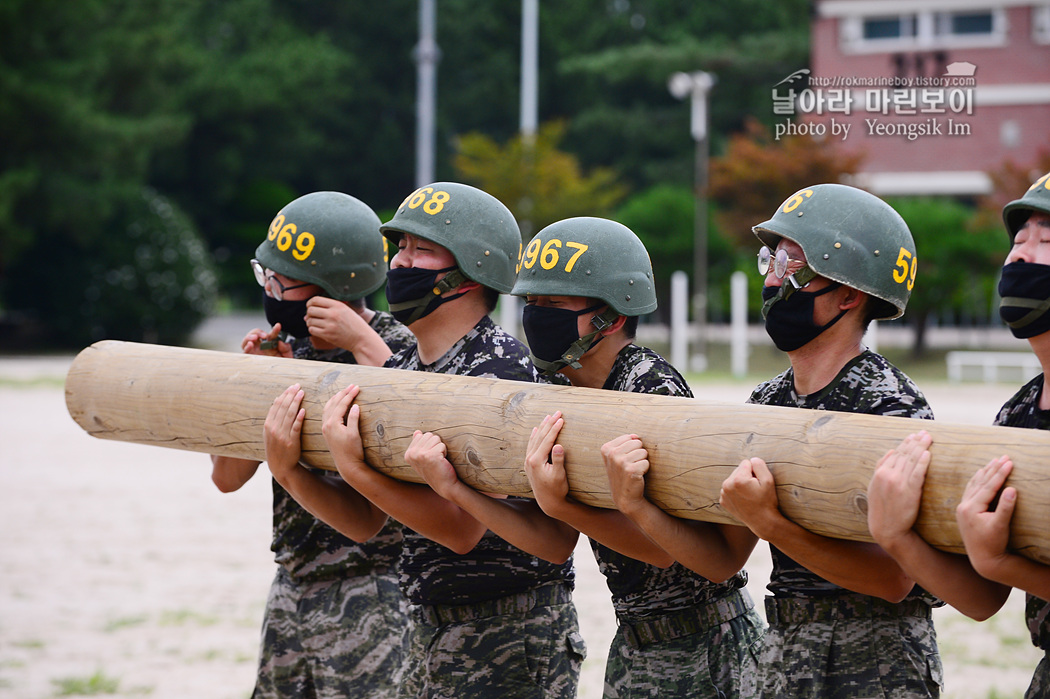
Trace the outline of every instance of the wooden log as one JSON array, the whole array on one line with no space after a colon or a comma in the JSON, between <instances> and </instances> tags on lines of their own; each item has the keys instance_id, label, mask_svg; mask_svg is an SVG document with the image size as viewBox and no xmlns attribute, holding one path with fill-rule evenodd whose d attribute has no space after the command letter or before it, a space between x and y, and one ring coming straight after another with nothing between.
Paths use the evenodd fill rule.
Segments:
<instances>
[{"instance_id":1,"label":"wooden log","mask_svg":"<svg viewBox=\"0 0 1050 699\"><path fill-rule=\"evenodd\" d=\"M1021 492L1013 522L1010 547L1035 561L1050 562L1050 432L709 401L315 362L104 340L83 350L71 365L66 382L66 404L73 419L91 436L259 460L264 458L262 426L273 399L291 383L304 388L303 464L334 470L320 430L323 405L336 391L352 383L360 385L361 429L367 459L373 467L400 480L423 482L402 458L414 429L439 433L462 480L479 490L531 497L522 462L531 428L557 409L563 411L566 422L559 441L565 448L571 496L597 507L613 508L600 451L601 444L625 432L640 435L650 455L647 497L667 512L686 519L736 523L718 504L721 483L744 457L765 458L776 478L780 508L787 517L818 534L868 542L866 486L879 459L909 434L923 428L933 434L932 454L917 529L932 546L952 552L964 552L953 512L971 475L994 457L1008 453L1016 464L1009 482Z\"/></svg>"}]
</instances>

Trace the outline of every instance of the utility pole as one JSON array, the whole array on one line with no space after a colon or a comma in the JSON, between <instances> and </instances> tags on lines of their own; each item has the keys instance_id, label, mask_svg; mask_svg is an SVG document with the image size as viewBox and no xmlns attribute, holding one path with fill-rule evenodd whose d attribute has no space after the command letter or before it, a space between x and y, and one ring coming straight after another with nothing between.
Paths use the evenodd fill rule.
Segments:
<instances>
[{"instance_id":1,"label":"utility pole","mask_svg":"<svg viewBox=\"0 0 1050 699\"><path fill-rule=\"evenodd\" d=\"M679 72L673 74L669 80L668 87L672 95L678 99L690 97L691 107L690 131L695 143L695 169L694 260L694 295L693 302L698 338L698 345L693 357L692 368L701 371L706 368L708 286L707 273L708 267L707 252L708 142L708 94L716 82L716 75L702 71L696 71L691 73Z\"/></svg>"},{"instance_id":2,"label":"utility pole","mask_svg":"<svg viewBox=\"0 0 1050 699\"><path fill-rule=\"evenodd\" d=\"M434 181L435 143L435 105L437 63L440 59L440 50L436 42L436 0L420 0L419 11L419 41L412 53L417 64L417 112L416 135L416 164L415 177L416 187L421 187Z\"/></svg>"},{"instance_id":3,"label":"utility pole","mask_svg":"<svg viewBox=\"0 0 1050 699\"><path fill-rule=\"evenodd\" d=\"M538 32L539 0L522 0L520 104L520 133L523 151L523 170L530 175L533 170L533 148L538 125ZM505 295L501 297L500 325L512 335L521 335L518 331L520 323L519 302L516 297ZM531 216L533 202L527 193L525 198L516 204L523 246L533 236Z\"/></svg>"}]
</instances>

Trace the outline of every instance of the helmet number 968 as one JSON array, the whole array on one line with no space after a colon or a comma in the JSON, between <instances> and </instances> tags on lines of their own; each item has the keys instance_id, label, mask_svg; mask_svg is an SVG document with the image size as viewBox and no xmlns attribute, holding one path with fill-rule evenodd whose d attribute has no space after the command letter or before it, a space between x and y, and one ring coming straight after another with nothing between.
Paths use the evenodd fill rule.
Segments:
<instances>
[{"instance_id":1,"label":"helmet number 968","mask_svg":"<svg viewBox=\"0 0 1050 699\"><path fill-rule=\"evenodd\" d=\"M417 190L407 198L407 207L414 210L418 208L422 205L424 211L429 214L434 215L440 212L451 197L449 193L445 191L436 191L431 187L424 187ZM427 195L431 195L428 200Z\"/></svg>"},{"instance_id":2,"label":"helmet number 968","mask_svg":"<svg viewBox=\"0 0 1050 699\"><path fill-rule=\"evenodd\" d=\"M312 233L306 231L298 232L296 224L292 223L284 224L284 215L278 215L271 224L268 234L268 240L275 241L276 247L282 252L288 251L294 244L293 257L299 261L304 261L309 257L313 250L316 242L315 237Z\"/></svg>"},{"instance_id":3,"label":"helmet number 968","mask_svg":"<svg viewBox=\"0 0 1050 699\"><path fill-rule=\"evenodd\" d=\"M555 238L550 239L544 243L538 238L534 238L526 248L522 257L520 266L529 269L533 268L538 261L540 266L547 271L553 269L559 264L560 258L559 250L563 247L562 241ZM571 241L566 241L564 247L576 250L566 261L564 271L569 274L573 269L577 261L583 253L587 251L588 245Z\"/></svg>"},{"instance_id":4,"label":"helmet number 968","mask_svg":"<svg viewBox=\"0 0 1050 699\"><path fill-rule=\"evenodd\" d=\"M907 283L907 289L911 291L914 285L917 269L917 260L910 251L901 246L893 274L894 280L898 283Z\"/></svg>"}]
</instances>

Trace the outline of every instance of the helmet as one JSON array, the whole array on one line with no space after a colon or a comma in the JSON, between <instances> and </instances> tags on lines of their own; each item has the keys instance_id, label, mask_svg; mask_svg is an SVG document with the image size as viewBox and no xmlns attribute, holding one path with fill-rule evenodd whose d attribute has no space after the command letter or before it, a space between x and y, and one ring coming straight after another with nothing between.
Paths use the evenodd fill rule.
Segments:
<instances>
[{"instance_id":1,"label":"helmet","mask_svg":"<svg viewBox=\"0 0 1050 699\"><path fill-rule=\"evenodd\" d=\"M267 237L257 248L255 257L263 266L288 277L320 286L333 300L350 301L367 296L384 284L386 269L386 244L379 232L380 220L371 208L356 198L339 192L324 191L307 194L292 201L280 210L270 225Z\"/></svg>"},{"instance_id":2,"label":"helmet","mask_svg":"<svg viewBox=\"0 0 1050 699\"><path fill-rule=\"evenodd\" d=\"M548 225L535 235L524 250L519 263L518 278L511 293L519 296L532 295L589 297L602 300L620 315L637 316L652 312L657 306L651 261L645 247L636 235L624 225L607 219L590 217L575 217Z\"/></svg>"},{"instance_id":3,"label":"helmet","mask_svg":"<svg viewBox=\"0 0 1050 699\"><path fill-rule=\"evenodd\" d=\"M436 182L416 190L401 203L391 220L379 227L382 234L395 243L406 233L442 246L451 252L463 276L502 293L509 293L514 284L516 259L521 249L521 235L516 221L509 209L493 196L472 186L451 182Z\"/></svg>"},{"instance_id":4,"label":"helmet","mask_svg":"<svg viewBox=\"0 0 1050 699\"><path fill-rule=\"evenodd\" d=\"M1003 210L1003 219L1012 242L1017 232L1027 219L1033 210L1050 214L1050 172L1038 179L1026 192L1022 197L1007 204Z\"/></svg>"},{"instance_id":5,"label":"helmet","mask_svg":"<svg viewBox=\"0 0 1050 699\"><path fill-rule=\"evenodd\" d=\"M850 186L835 184L819 184L798 191L784 202L771 219L753 227L753 232L769 249L775 249L780 238L787 238L801 247L813 272L861 291L884 302L883 307L874 309L872 319L893 319L903 314L915 282L917 260L914 241L906 222L889 204L867 192Z\"/></svg>"}]
</instances>

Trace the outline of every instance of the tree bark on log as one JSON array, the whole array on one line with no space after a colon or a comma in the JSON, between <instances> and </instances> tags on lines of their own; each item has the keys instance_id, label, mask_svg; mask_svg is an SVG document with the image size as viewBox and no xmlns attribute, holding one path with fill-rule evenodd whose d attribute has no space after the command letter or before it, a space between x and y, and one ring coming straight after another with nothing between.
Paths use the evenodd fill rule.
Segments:
<instances>
[{"instance_id":1,"label":"tree bark on log","mask_svg":"<svg viewBox=\"0 0 1050 699\"><path fill-rule=\"evenodd\" d=\"M378 470L401 481L424 482L402 459L415 429L439 434L461 479L478 490L532 497L522 465L530 432L545 416L561 409L566 420L559 441L565 447L570 496L588 505L614 508L600 453L601 444L624 433L638 434L650 454L647 497L673 516L702 521L737 523L718 503L721 484L742 459L757 455L768 463L776 479L780 508L785 516L817 534L869 542L866 488L879 458L909 434L925 428L934 438L917 530L932 546L959 554L964 551L953 513L972 474L993 458L1008 453L1016 465L1008 483L1020 491L1010 538L1011 549L1033 560L1050 564L1050 432L720 402L377 368L104 340L85 349L75 358L66 378L66 403L71 417L94 437L258 460L264 460L262 427L272 400L291 384L299 383L305 392L302 463L334 471L320 428L323 406L334 393L352 383L360 386L361 430L367 461Z\"/></svg>"}]
</instances>

